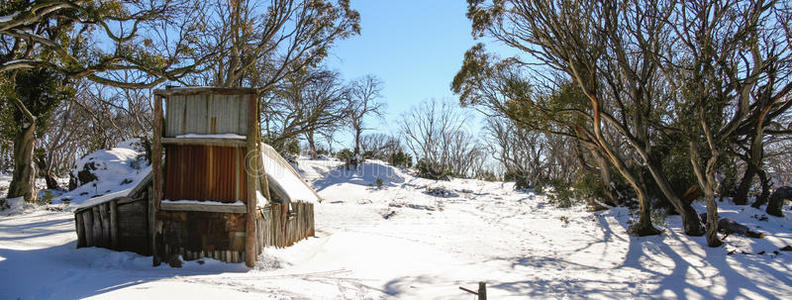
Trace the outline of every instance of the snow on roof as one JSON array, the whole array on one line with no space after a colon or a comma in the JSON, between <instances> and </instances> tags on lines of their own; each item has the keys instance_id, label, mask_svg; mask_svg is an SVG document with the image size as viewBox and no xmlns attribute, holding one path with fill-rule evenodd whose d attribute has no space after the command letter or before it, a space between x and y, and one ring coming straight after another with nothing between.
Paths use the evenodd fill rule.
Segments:
<instances>
[{"instance_id":1,"label":"snow on roof","mask_svg":"<svg viewBox=\"0 0 792 300\"><path fill-rule=\"evenodd\" d=\"M131 149L118 147L111 150L101 150L84 157L77 165L82 166L92 161L98 167L95 171L99 180L93 183L84 185L57 198L57 202L69 199L74 209L79 210L119 198L131 196L151 182L151 166L147 166L138 170L130 167L131 162L139 159L139 153ZM269 182L272 188L279 192L279 196L291 201L301 201L313 203L319 202L320 198L308 183L304 181L296 170L268 144L262 144L261 149L263 168L267 174ZM227 138L236 138L231 135L218 135ZM120 183L129 181L128 185ZM99 195L104 189L105 193Z\"/></svg>"},{"instance_id":2,"label":"snow on roof","mask_svg":"<svg viewBox=\"0 0 792 300\"><path fill-rule=\"evenodd\" d=\"M108 193L103 195L91 198L85 201L74 206L76 211L99 204L119 198L128 197L141 189L151 182L151 169L149 166L146 170L146 174L131 187L121 190L113 192Z\"/></svg>"},{"instance_id":3,"label":"snow on roof","mask_svg":"<svg viewBox=\"0 0 792 300\"><path fill-rule=\"evenodd\" d=\"M109 201L116 198L127 197L132 190L132 188L122 190L102 195L97 197L91 198L79 204L74 206L77 211L84 208L89 207Z\"/></svg>"},{"instance_id":4,"label":"snow on roof","mask_svg":"<svg viewBox=\"0 0 792 300\"><path fill-rule=\"evenodd\" d=\"M151 167L145 159L143 149L135 149L133 141L126 141L109 150L100 150L89 154L79 160L72 171L71 176L78 177L79 171L89 170L97 179L90 182L84 182L78 187L53 199L53 203L69 202L72 207L82 208L120 197L126 197L144 182L151 172Z\"/></svg>"},{"instance_id":5,"label":"snow on roof","mask_svg":"<svg viewBox=\"0 0 792 300\"><path fill-rule=\"evenodd\" d=\"M290 201L301 201L315 203L322 201L316 193L301 177L297 171L281 156L269 145L261 143L261 155L263 163L263 168L271 185L275 185L286 194Z\"/></svg>"}]
</instances>

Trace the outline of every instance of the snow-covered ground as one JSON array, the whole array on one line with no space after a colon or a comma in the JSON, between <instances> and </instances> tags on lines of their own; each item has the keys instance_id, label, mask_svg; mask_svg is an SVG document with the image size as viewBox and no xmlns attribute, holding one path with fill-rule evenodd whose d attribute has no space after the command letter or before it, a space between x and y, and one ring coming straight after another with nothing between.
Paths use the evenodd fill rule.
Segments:
<instances>
[{"instance_id":1,"label":"snow-covered ground","mask_svg":"<svg viewBox=\"0 0 792 300\"><path fill-rule=\"evenodd\" d=\"M486 281L490 299L561 298L610 298L624 297L757 299L788 298L792 293L792 252L776 251L792 242L792 215L764 220L762 211L720 202L722 215L767 233L766 239L751 239L734 235L727 237L725 248L706 248L704 238L681 235L679 216L670 216L662 236L639 238L625 234L630 212L622 208L596 213L587 212L583 206L560 210L550 205L544 195L514 191L509 183L457 180L446 182L415 178L407 172L378 162L367 162L357 171L346 171L338 162L301 160L300 170L324 199L316 208L316 236L285 249L266 249L255 269L209 260L186 262L183 268L151 267L151 257L96 248L75 249L75 237L72 213L39 208L22 214L0 217L0 299L81 298L85 297L142 299L175 298L325 299L329 298L362 299L400 298L411 299L473 299L458 287L476 289L478 281ZM382 187L376 187L377 178L382 179Z\"/></svg>"}]
</instances>

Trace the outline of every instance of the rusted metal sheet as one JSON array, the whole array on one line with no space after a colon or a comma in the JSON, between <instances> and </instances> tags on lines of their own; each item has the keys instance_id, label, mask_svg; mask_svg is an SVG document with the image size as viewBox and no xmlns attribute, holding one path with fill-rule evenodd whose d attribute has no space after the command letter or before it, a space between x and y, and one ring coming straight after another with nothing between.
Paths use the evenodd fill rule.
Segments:
<instances>
[{"instance_id":1,"label":"rusted metal sheet","mask_svg":"<svg viewBox=\"0 0 792 300\"><path fill-rule=\"evenodd\" d=\"M242 148L214 146L196 146L192 145L184 146L167 145L166 149L164 199L175 200L188 200L230 202L240 201L247 202L247 197L244 191L247 186L243 168L244 158Z\"/></svg>"},{"instance_id":2,"label":"rusted metal sheet","mask_svg":"<svg viewBox=\"0 0 792 300\"><path fill-rule=\"evenodd\" d=\"M198 94L186 95L177 94L166 97L165 124L165 137L173 137L184 134L214 134L233 133L246 136L248 125L248 113L247 100L250 95L228 94Z\"/></svg>"}]
</instances>

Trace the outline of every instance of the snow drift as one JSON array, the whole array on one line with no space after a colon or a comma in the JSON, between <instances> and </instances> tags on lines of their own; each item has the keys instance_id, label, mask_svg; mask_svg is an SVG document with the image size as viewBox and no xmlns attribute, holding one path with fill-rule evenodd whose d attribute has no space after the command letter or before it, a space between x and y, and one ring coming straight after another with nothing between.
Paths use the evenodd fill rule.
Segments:
<instances>
[{"instance_id":1,"label":"snow drift","mask_svg":"<svg viewBox=\"0 0 792 300\"><path fill-rule=\"evenodd\" d=\"M144 151L137 140L129 140L112 149L106 150L100 150L89 154L79 160L70 174L72 190L53 199L53 203L61 203L82 204L91 198L93 202L109 197L118 197L123 196L124 191L128 191L146 177L151 171L150 163L145 158Z\"/></svg>"}]
</instances>

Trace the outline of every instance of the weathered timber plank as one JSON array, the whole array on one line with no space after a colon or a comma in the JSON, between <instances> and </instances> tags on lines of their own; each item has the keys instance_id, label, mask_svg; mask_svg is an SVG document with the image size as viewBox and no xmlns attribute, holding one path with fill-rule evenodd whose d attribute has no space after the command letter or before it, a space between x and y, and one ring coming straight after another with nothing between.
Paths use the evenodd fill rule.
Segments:
<instances>
[{"instance_id":1,"label":"weathered timber plank","mask_svg":"<svg viewBox=\"0 0 792 300\"><path fill-rule=\"evenodd\" d=\"M110 233L111 247L116 250L118 246L118 220L117 205L116 201L109 201L110 224Z\"/></svg>"},{"instance_id":2,"label":"weathered timber plank","mask_svg":"<svg viewBox=\"0 0 792 300\"><path fill-rule=\"evenodd\" d=\"M208 204L189 203L167 202L162 202L160 209L166 211L184 211L207 212L230 213L247 213L248 208L244 205L220 205Z\"/></svg>"},{"instance_id":3,"label":"weathered timber plank","mask_svg":"<svg viewBox=\"0 0 792 300\"><path fill-rule=\"evenodd\" d=\"M146 200L141 198L135 198L124 197L116 199L117 205L121 205L139 201Z\"/></svg>"},{"instance_id":4,"label":"weathered timber plank","mask_svg":"<svg viewBox=\"0 0 792 300\"><path fill-rule=\"evenodd\" d=\"M175 145L203 145L216 146L239 147L243 147L247 144L246 140L238 139L232 139L210 138L162 138L162 144Z\"/></svg>"},{"instance_id":5,"label":"weathered timber plank","mask_svg":"<svg viewBox=\"0 0 792 300\"><path fill-rule=\"evenodd\" d=\"M77 235L78 237L77 248L84 247L86 246L86 243L85 232L83 228L84 224L83 225L82 213L75 213L75 223Z\"/></svg>"},{"instance_id":6,"label":"weathered timber plank","mask_svg":"<svg viewBox=\"0 0 792 300\"><path fill-rule=\"evenodd\" d=\"M90 247L95 245L93 237L93 220L92 211L89 209L81 212L85 233L86 242L85 246Z\"/></svg>"},{"instance_id":7,"label":"weathered timber plank","mask_svg":"<svg viewBox=\"0 0 792 300\"><path fill-rule=\"evenodd\" d=\"M152 179L153 191L149 208L149 229L151 241L152 262L154 266L158 266L162 263L159 255L156 241L157 233L155 229L157 222L156 215L162 195L162 150L161 137L163 133L162 102L162 95L155 92L153 110L154 110L153 127L152 152Z\"/></svg>"},{"instance_id":8,"label":"weathered timber plank","mask_svg":"<svg viewBox=\"0 0 792 300\"><path fill-rule=\"evenodd\" d=\"M91 207L93 219L93 237L95 246L104 246L101 217L99 210L97 206Z\"/></svg>"},{"instance_id":9,"label":"weathered timber plank","mask_svg":"<svg viewBox=\"0 0 792 300\"><path fill-rule=\"evenodd\" d=\"M256 188L257 172L260 166L257 165L259 161L257 157L259 155L258 138L259 129L257 121L258 117L258 101L256 94L251 94L248 100L248 115L247 138L247 153L245 161L253 165L246 166L245 171L247 182L247 223L246 229L247 233L246 246L246 265L249 267L254 267L256 258L255 251L255 236L256 204L257 200L256 193ZM253 159L247 159L253 154Z\"/></svg>"},{"instance_id":10,"label":"weathered timber plank","mask_svg":"<svg viewBox=\"0 0 792 300\"><path fill-rule=\"evenodd\" d=\"M105 202L99 206L100 214L102 220L102 224L103 240L105 244L104 247L110 247L112 243L111 240L111 234L109 210L109 204Z\"/></svg>"}]
</instances>

